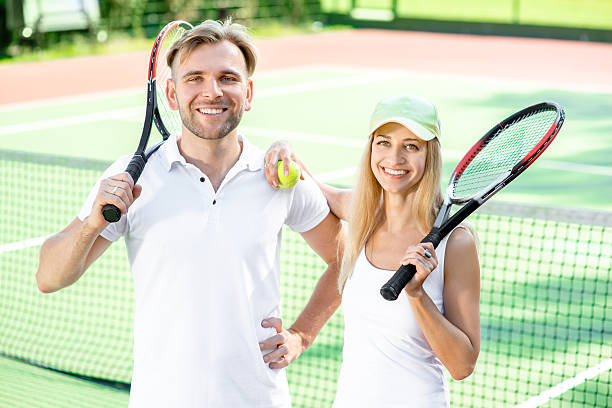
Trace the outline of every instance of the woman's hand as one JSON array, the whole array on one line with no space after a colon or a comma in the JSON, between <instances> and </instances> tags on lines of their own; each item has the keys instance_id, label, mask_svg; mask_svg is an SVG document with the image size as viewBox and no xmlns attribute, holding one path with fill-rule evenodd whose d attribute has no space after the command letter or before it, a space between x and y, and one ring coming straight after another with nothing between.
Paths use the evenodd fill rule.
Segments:
<instances>
[{"instance_id":1,"label":"woman's hand","mask_svg":"<svg viewBox=\"0 0 612 408\"><path fill-rule=\"evenodd\" d=\"M427 277L437 266L438 262L434 246L430 243L420 243L417 245L411 246L408 248L401 261L402 266L403 265L413 264L416 268L416 272L412 279L409 281L404 289L409 297L417 297L422 295L423 293L422 285Z\"/></svg>"},{"instance_id":2,"label":"woman's hand","mask_svg":"<svg viewBox=\"0 0 612 408\"><path fill-rule=\"evenodd\" d=\"M284 169L285 174L289 174L290 162L292 160L297 163L301 167L302 163L297 158L289 142L285 141L275 141L268 149L264 157L264 173L267 181L273 188L278 189L279 182L277 172L277 162L281 159L283 162ZM303 179L302 174L299 179Z\"/></svg>"}]
</instances>

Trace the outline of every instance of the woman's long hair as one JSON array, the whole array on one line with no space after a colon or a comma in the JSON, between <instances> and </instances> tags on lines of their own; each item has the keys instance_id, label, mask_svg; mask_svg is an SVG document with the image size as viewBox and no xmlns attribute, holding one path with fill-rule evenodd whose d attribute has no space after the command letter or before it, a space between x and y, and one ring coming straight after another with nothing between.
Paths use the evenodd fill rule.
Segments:
<instances>
[{"instance_id":1,"label":"woman's long hair","mask_svg":"<svg viewBox=\"0 0 612 408\"><path fill-rule=\"evenodd\" d=\"M341 291L350 275L359 254L373 233L383 220L383 189L375 177L371 169L371 155L374 132L370 136L359 167L357 182L353 192L347 220L349 224L346 242L343 250L341 268L338 284ZM442 167L442 160L439 140L435 138L427 142L427 151L424 172L415 192L414 206L413 211L418 221L420 231L424 237L432 227L443 199L440 182Z\"/></svg>"}]
</instances>

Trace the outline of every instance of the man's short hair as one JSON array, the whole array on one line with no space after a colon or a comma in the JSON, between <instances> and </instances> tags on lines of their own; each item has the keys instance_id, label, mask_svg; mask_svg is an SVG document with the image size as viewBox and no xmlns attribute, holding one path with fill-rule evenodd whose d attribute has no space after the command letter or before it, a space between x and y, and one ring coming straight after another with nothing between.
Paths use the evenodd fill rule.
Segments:
<instances>
[{"instance_id":1,"label":"man's short hair","mask_svg":"<svg viewBox=\"0 0 612 408\"><path fill-rule=\"evenodd\" d=\"M188 31L178 40L172 44L167 53L167 63L170 68L178 54L180 57L180 63L184 61L197 46L204 44L212 44L224 41L229 41L238 47L243 55L245 60L249 79L253 75L257 61L257 50L253 40L249 34L246 27L237 23L232 23L231 17L223 21L207 20Z\"/></svg>"}]
</instances>

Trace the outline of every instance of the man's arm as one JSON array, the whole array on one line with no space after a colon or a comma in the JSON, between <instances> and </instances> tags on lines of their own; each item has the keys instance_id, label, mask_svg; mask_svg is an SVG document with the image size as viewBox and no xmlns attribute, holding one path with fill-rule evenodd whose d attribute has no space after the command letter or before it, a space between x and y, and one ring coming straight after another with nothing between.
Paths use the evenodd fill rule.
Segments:
<instances>
[{"instance_id":1,"label":"man's arm","mask_svg":"<svg viewBox=\"0 0 612 408\"><path fill-rule=\"evenodd\" d=\"M93 228L85 221L76 218L73 222L62 231L48 238L41 246L38 271L36 275L36 279L39 290L44 293L53 292L68 286L77 281L88 267L110 246L111 242L105 239L99 235L101 231Z\"/></svg>"},{"instance_id":2,"label":"man's arm","mask_svg":"<svg viewBox=\"0 0 612 408\"><path fill-rule=\"evenodd\" d=\"M341 239L341 225L338 219L333 213L329 213L325 219L316 227L301 234L310 247L327 263L327 268L319 280L308 303L294 323L289 329L283 329L281 319L277 318L265 319L262 323L262 327L274 327L278 334L260 343L260 350L275 349L264 356L264 360L272 368L276 369L285 367L310 346L322 328L341 303L341 296L338 289L339 259L338 243Z\"/></svg>"},{"instance_id":3,"label":"man's arm","mask_svg":"<svg viewBox=\"0 0 612 408\"><path fill-rule=\"evenodd\" d=\"M63 230L47 239L41 246L39 264L36 279L39 290L44 293L48 293L56 291L72 284L78 280L89 266L110 246L111 242L99 235L109 224L102 216L101 211L103 206L110 203L115 205L125 214L127 209L138 196L141 190L140 186L135 187L128 173L123 173L102 181L93 204L91 214L82 221L76 218Z\"/></svg>"}]
</instances>

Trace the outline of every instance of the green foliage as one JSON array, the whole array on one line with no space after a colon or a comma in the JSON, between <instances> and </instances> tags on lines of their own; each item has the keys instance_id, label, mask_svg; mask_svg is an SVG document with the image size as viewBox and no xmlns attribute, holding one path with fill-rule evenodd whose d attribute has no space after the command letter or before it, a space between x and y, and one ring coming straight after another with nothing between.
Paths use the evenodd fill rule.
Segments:
<instances>
[{"instance_id":1,"label":"green foliage","mask_svg":"<svg viewBox=\"0 0 612 408\"><path fill-rule=\"evenodd\" d=\"M126 29L135 34L144 34L151 36L166 22L177 19L181 19L195 23L207 19L223 19L230 16L239 21L252 23L258 20L279 20L294 23L304 22L321 14L320 0L148 0L100 0L102 17L105 22L105 29L111 31Z\"/></svg>"},{"instance_id":2,"label":"green foliage","mask_svg":"<svg viewBox=\"0 0 612 408\"><path fill-rule=\"evenodd\" d=\"M291 31L307 32L310 20L321 16L320 0L99 0L101 19L100 25L95 30L88 33L80 32L52 32L35 34L31 39L20 38L20 28L16 28L13 34L5 28L6 0L0 0L0 60L20 56L17 60L35 60L112 52L115 47L106 43L119 36L124 44L126 35L136 39L153 38L167 22L178 19L186 20L195 24L207 19L224 19L231 16L236 21L252 27L267 25L272 23L284 26L290 24L298 26Z\"/></svg>"},{"instance_id":3,"label":"green foliage","mask_svg":"<svg viewBox=\"0 0 612 408\"><path fill-rule=\"evenodd\" d=\"M142 50L150 50L152 43L152 38L148 38L144 35L137 36L116 30L110 33L108 39L103 42L92 41L87 34L77 33L72 33L56 38L56 41L49 42L47 46L41 48L18 45L13 45L10 50L10 54L0 52L0 63L12 63L31 62L98 54L106 54ZM323 31L344 30L349 28L345 26L330 26L322 27L318 24L303 23L297 24L281 23L277 21L263 22L254 21L250 31L256 38L271 37L278 37Z\"/></svg>"},{"instance_id":4,"label":"green foliage","mask_svg":"<svg viewBox=\"0 0 612 408\"><path fill-rule=\"evenodd\" d=\"M79 34L74 34L63 37L43 48L14 45L4 55L0 53L0 64L5 63L11 63L32 62L99 54L107 54L143 50L150 50L152 41L143 36L139 37L135 37L121 32L112 33L108 40L102 43L90 40L87 35Z\"/></svg>"},{"instance_id":5,"label":"green foliage","mask_svg":"<svg viewBox=\"0 0 612 408\"><path fill-rule=\"evenodd\" d=\"M6 0L0 0L0 58L4 57L5 51L4 53L5 48L10 44L11 38L11 33L7 27L7 17L6 4Z\"/></svg>"}]
</instances>

